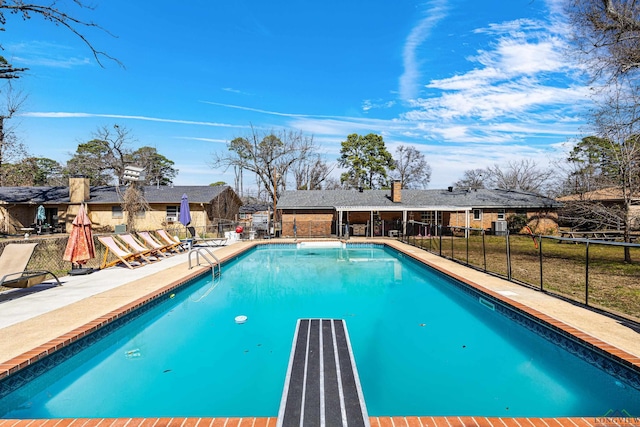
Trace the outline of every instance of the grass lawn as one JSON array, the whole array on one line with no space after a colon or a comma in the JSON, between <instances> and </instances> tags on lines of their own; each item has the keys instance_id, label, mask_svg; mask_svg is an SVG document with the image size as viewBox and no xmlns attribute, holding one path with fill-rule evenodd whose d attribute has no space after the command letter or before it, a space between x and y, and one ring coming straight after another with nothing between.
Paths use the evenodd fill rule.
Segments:
<instances>
[{"instance_id":1,"label":"grass lawn","mask_svg":"<svg viewBox=\"0 0 640 427\"><path fill-rule=\"evenodd\" d=\"M586 303L586 244L563 243L552 239L543 239L541 249L536 247L531 236L510 235L511 275L512 279L568 298L581 303ZM630 248L632 262L624 262L624 247L589 243L588 300L589 305L636 320L640 320L640 248ZM484 240L485 256L483 256L483 245L482 236L470 236L468 240L460 237L445 236L442 240L442 255L484 270L486 256L486 270L507 277L508 273L506 238L502 236L485 236ZM432 252L439 253L440 238L415 240L416 245L424 247ZM542 280L540 265L542 255ZM415 242L410 237L410 243Z\"/></svg>"}]
</instances>

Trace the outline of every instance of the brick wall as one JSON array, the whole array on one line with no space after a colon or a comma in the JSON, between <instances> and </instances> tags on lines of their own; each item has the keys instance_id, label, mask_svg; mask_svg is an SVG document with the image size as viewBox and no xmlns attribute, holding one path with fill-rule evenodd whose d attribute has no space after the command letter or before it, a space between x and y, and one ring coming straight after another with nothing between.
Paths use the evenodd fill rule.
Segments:
<instances>
[{"instance_id":1,"label":"brick wall","mask_svg":"<svg viewBox=\"0 0 640 427\"><path fill-rule=\"evenodd\" d=\"M297 237L328 237L332 235L332 227L335 221L335 217L333 212L321 211L315 212L306 212L302 214L296 213L297 214L283 213L282 218L282 226L281 237L294 237L293 231L294 217L297 230Z\"/></svg>"}]
</instances>

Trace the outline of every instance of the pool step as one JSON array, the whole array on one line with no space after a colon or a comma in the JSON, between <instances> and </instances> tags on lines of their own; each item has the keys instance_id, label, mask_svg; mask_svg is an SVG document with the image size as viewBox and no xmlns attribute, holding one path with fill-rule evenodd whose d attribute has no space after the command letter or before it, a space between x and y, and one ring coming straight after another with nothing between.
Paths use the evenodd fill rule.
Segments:
<instances>
[{"instance_id":1,"label":"pool step","mask_svg":"<svg viewBox=\"0 0 640 427\"><path fill-rule=\"evenodd\" d=\"M286 379L278 416L277 427L341 426L345 427L370 426L363 395L358 376L345 322L341 319L298 319Z\"/></svg>"}]
</instances>

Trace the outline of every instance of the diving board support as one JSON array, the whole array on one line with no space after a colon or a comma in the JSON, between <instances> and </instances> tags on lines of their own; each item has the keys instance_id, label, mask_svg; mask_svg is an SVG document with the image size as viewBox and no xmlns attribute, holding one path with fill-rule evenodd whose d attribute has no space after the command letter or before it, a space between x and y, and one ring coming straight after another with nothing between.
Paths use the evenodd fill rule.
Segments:
<instances>
[{"instance_id":1,"label":"diving board support","mask_svg":"<svg viewBox=\"0 0 640 427\"><path fill-rule=\"evenodd\" d=\"M312 426L345 427L370 427L368 416L345 321L341 319L298 319L276 426L281 427L308 427Z\"/></svg>"}]
</instances>

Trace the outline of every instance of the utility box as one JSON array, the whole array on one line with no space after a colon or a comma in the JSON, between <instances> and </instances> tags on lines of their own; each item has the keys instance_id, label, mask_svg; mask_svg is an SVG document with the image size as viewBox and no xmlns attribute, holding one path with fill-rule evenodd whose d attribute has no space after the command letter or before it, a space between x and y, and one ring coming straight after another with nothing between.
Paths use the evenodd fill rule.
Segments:
<instances>
[{"instance_id":1,"label":"utility box","mask_svg":"<svg viewBox=\"0 0 640 427\"><path fill-rule=\"evenodd\" d=\"M115 225L115 230L114 230L116 234L126 233L126 224L117 224L119 225Z\"/></svg>"},{"instance_id":2,"label":"utility box","mask_svg":"<svg viewBox=\"0 0 640 427\"><path fill-rule=\"evenodd\" d=\"M267 231L269 220L269 215L267 214L253 214L252 219L252 226L253 230Z\"/></svg>"},{"instance_id":3,"label":"utility box","mask_svg":"<svg viewBox=\"0 0 640 427\"><path fill-rule=\"evenodd\" d=\"M507 233L508 228L507 227L507 222L505 221L493 221L491 226L493 235L501 236L505 236Z\"/></svg>"}]
</instances>

